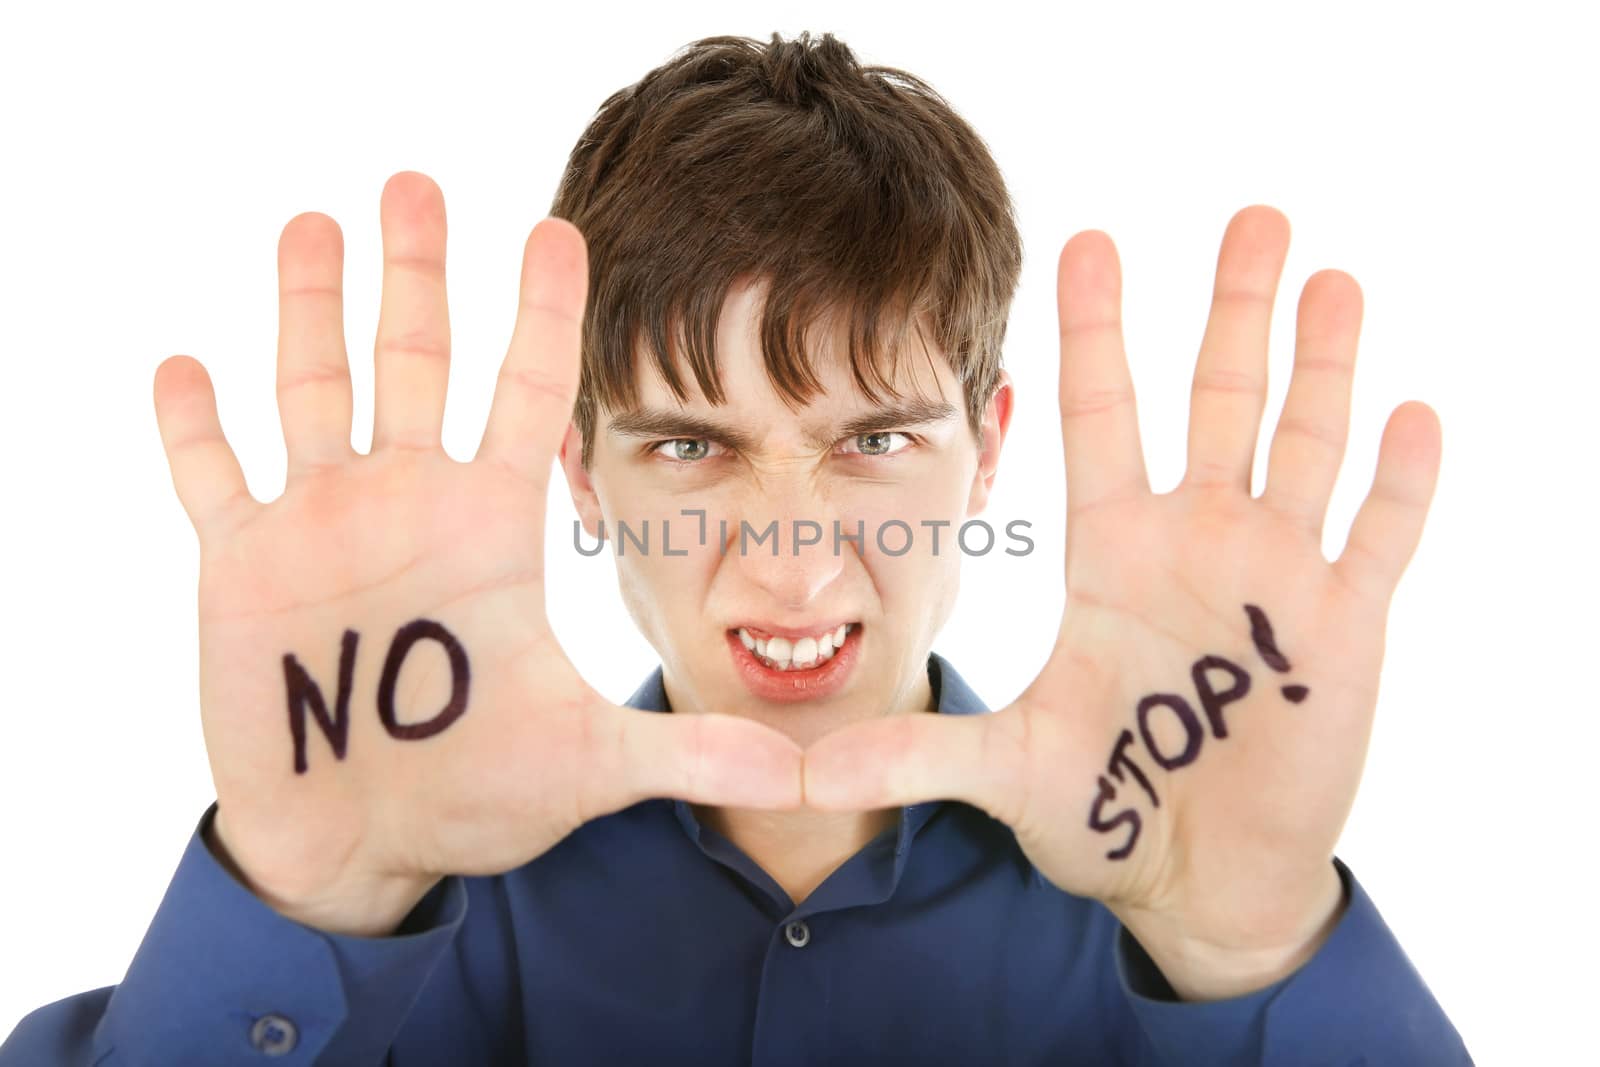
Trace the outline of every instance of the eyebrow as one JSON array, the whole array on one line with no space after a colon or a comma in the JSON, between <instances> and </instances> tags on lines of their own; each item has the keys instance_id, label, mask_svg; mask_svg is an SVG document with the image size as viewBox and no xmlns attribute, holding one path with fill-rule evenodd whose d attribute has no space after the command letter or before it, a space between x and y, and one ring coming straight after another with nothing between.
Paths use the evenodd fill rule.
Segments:
<instances>
[{"instance_id":1,"label":"eyebrow","mask_svg":"<svg viewBox=\"0 0 1600 1067\"><path fill-rule=\"evenodd\" d=\"M676 410L639 407L613 416L608 428L610 433L623 437L708 439L742 451L755 451L756 437L734 425ZM820 446L846 437L894 428L926 425L952 419L958 412L954 405L944 401L913 399L884 405L820 430L814 427L807 431L808 442Z\"/></svg>"}]
</instances>

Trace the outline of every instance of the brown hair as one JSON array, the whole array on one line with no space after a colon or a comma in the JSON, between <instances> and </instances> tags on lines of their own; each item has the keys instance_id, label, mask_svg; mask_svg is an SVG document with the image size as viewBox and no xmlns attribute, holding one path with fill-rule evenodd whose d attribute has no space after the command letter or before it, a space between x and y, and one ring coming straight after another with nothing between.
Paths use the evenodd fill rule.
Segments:
<instances>
[{"instance_id":1,"label":"brown hair","mask_svg":"<svg viewBox=\"0 0 1600 1067\"><path fill-rule=\"evenodd\" d=\"M892 67L861 66L850 49L828 32L815 41L804 31L794 40L715 36L695 41L602 104L569 157L550 214L573 222L586 238L590 278L574 417L589 466L598 410L627 410L637 402L634 355L642 337L665 384L681 402L689 397L670 352L683 352L701 393L714 405L724 402L714 354L718 319L729 288L746 277L769 281L759 334L773 389L790 405L807 402L821 387L804 347L811 326L831 326L849 309L849 362L857 385L870 400L889 391L905 331L927 324L963 388L968 421L976 434L997 380L1009 307L1019 278L1022 250L1009 193L985 143L940 95L918 77Z\"/></svg>"}]
</instances>

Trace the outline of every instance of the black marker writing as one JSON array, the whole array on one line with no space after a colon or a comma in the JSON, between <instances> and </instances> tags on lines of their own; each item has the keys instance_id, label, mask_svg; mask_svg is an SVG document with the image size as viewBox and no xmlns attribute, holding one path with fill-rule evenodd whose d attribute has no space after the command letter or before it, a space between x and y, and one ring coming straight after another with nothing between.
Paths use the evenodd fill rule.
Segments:
<instances>
[{"instance_id":1,"label":"black marker writing","mask_svg":"<svg viewBox=\"0 0 1600 1067\"><path fill-rule=\"evenodd\" d=\"M466 711L470 677L469 663L462 645L444 626L431 620L417 619L401 627L392 639L382 672L377 697L378 716L388 734L398 740L419 740L434 736L454 723ZM334 713L330 718L319 686L290 652L283 656L295 773L307 773L306 708L328 740L337 760L345 759L348 740L349 717L348 712L359 634L346 628L341 641L338 689ZM423 639L435 640L444 647L451 669L451 697L443 709L431 719L416 723L399 723L395 710L394 694L400 670L413 644Z\"/></svg>"},{"instance_id":2,"label":"black marker writing","mask_svg":"<svg viewBox=\"0 0 1600 1067\"><path fill-rule=\"evenodd\" d=\"M1102 820L1100 814L1102 808L1107 801L1115 799L1116 790L1103 775L1098 780L1099 791L1091 807L1089 822L1090 828L1099 832L1109 832L1125 822L1131 829L1122 847L1107 853L1108 858L1120 860L1131 852L1140 833L1142 821L1138 812L1132 809L1125 809L1108 821Z\"/></svg>"},{"instance_id":3,"label":"black marker writing","mask_svg":"<svg viewBox=\"0 0 1600 1067\"><path fill-rule=\"evenodd\" d=\"M1102 775L1098 779L1099 791L1091 807L1089 827L1099 832L1109 832L1119 825L1127 824L1130 832L1122 847L1109 853L1110 858L1121 859L1130 853L1142 827L1142 820L1138 812L1130 808L1125 809L1109 820L1102 819L1101 812L1106 802L1116 799L1116 788ZM1120 782L1125 782L1123 770L1129 771L1150 798L1153 806L1160 807L1159 799L1150 781L1139 766L1125 752L1135 739L1132 730L1124 729L1118 737L1108 764L1108 772Z\"/></svg>"},{"instance_id":4,"label":"black marker writing","mask_svg":"<svg viewBox=\"0 0 1600 1067\"><path fill-rule=\"evenodd\" d=\"M1219 741L1230 736L1224 709L1250 693L1251 677L1244 668L1222 656L1208 653L1193 661L1189 672L1206 721L1203 725L1192 704L1180 694L1159 692L1145 695L1136 703L1135 714L1138 733L1124 728L1115 740L1106 770L1118 783L1126 783L1125 772L1134 778L1156 809L1160 807L1158 792L1129 751L1140 739L1149 758L1168 773L1192 764L1199 757L1209 725L1212 736ZM1127 826L1127 836L1122 845L1106 853L1107 859L1120 860L1130 855L1142 830L1142 817L1134 807L1126 807L1108 819L1103 812L1107 804L1117 800L1118 791L1111 779L1099 774L1087 824L1091 830L1108 834L1120 826ZM1245 604L1255 648L1270 668L1283 674L1292 668L1278 648L1267 616L1257 605ZM1159 746L1151 723L1161 714L1176 722L1183 732L1182 748L1172 752ZM1303 685L1287 685L1280 690L1290 702L1298 704L1310 693ZM1226 689L1217 690L1212 680L1212 672L1223 671L1232 679ZM1167 749L1176 749L1176 741L1167 741Z\"/></svg>"},{"instance_id":5,"label":"black marker writing","mask_svg":"<svg viewBox=\"0 0 1600 1067\"><path fill-rule=\"evenodd\" d=\"M337 758L342 760L345 754L348 734L348 708L358 634L347 628L342 637L335 715L330 720L320 689L290 652L282 656L288 694L288 714L294 749L294 765L297 775L307 771L306 748L305 705L309 703L312 715L328 740Z\"/></svg>"},{"instance_id":6,"label":"black marker writing","mask_svg":"<svg viewBox=\"0 0 1600 1067\"><path fill-rule=\"evenodd\" d=\"M1122 770L1124 767L1131 772L1150 798L1153 806L1159 807L1160 803L1151 783L1136 763L1126 755L1126 748L1134 742L1134 733L1130 730L1124 729L1118 737L1108 764L1108 770L1119 782L1124 781Z\"/></svg>"},{"instance_id":7,"label":"black marker writing","mask_svg":"<svg viewBox=\"0 0 1600 1067\"><path fill-rule=\"evenodd\" d=\"M1284 674L1291 669L1290 663L1277 648L1271 625L1260 608L1252 604L1245 604L1244 608L1251 622L1251 637L1258 652L1270 668ZM1309 688L1296 684L1281 687L1280 692L1292 703L1301 703L1309 693Z\"/></svg>"},{"instance_id":8,"label":"black marker writing","mask_svg":"<svg viewBox=\"0 0 1600 1067\"><path fill-rule=\"evenodd\" d=\"M1138 725L1145 744L1154 760L1164 769L1171 770L1187 765L1197 758L1203 738L1203 729L1191 706L1180 695L1158 693L1148 695L1141 699L1137 707ZM1186 732L1185 748L1175 756L1165 756L1157 747L1150 728L1150 712L1161 707L1169 708L1174 713Z\"/></svg>"},{"instance_id":9,"label":"black marker writing","mask_svg":"<svg viewBox=\"0 0 1600 1067\"><path fill-rule=\"evenodd\" d=\"M1191 674L1199 697L1215 736L1220 739L1228 737L1228 733L1222 712L1225 705L1241 698L1250 691L1250 677L1244 670L1221 656L1209 655L1196 661L1191 668ZM1218 693L1211 686L1207 671L1218 668L1226 670L1233 676L1234 683L1226 692Z\"/></svg>"}]
</instances>

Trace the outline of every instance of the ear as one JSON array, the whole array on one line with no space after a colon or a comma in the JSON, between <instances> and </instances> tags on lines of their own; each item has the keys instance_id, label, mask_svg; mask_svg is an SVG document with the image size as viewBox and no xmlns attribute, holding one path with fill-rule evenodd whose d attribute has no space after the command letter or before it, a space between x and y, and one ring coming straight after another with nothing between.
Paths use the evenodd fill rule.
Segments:
<instances>
[{"instance_id":1,"label":"ear","mask_svg":"<svg viewBox=\"0 0 1600 1067\"><path fill-rule=\"evenodd\" d=\"M601 510L589 471L581 465L582 443L581 434L575 423L570 422L559 451L559 458L567 480L575 508L587 534L598 541L604 540L600 533Z\"/></svg>"},{"instance_id":2,"label":"ear","mask_svg":"<svg viewBox=\"0 0 1600 1067\"><path fill-rule=\"evenodd\" d=\"M998 382L986 407L979 446L978 462L967 509L968 516L976 516L984 509L997 472L1001 451L1010 424L1014 394L1011 377L1006 370L1001 369Z\"/></svg>"}]
</instances>

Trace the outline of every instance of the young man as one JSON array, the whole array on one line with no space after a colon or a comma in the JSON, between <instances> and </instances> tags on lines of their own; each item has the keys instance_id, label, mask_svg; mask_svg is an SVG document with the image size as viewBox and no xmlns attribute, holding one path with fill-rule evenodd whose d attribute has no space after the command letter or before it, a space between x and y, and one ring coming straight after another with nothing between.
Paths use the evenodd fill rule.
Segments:
<instances>
[{"instance_id":1,"label":"young man","mask_svg":"<svg viewBox=\"0 0 1600 1067\"><path fill-rule=\"evenodd\" d=\"M1320 555L1321 522L1342 453L1361 304L1355 281L1335 270L1312 276L1301 302L1295 372L1259 500L1248 483L1263 400L1269 315L1289 236L1281 213L1248 207L1227 228L1193 393L1188 474L1174 493L1150 494L1119 326L1120 268L1104 233L1078 234L1060 257L1062 431L1069 487L1066 607L1055 652L1015 704L991 713L932 644L955 602L962 525L984 510L1010 420L1013 387L998 360L1021 251L1004 186L980 139L927 87L902 72L860 67L842 42L702 40L606 103L575 149L552 212L527 242L516 326L479 454L460 465L438 444L448 369L444 201L424 176L396 174L381 199L385 263L371 454L350 449L351 387L342 334L342 236L326 215L297 216L280 242L279 399L290 465L284 496L264 507L249 496L200 364L180 356L157 369L156 409L177 492L201 539L202 713L217 793L123 982L36 1010L0 1051L0 1063L758 1063L1467 1063L1460 1040L1333 846L1354 797L1372 719L1388 599L1418 539L1439 463L1439 425L1426 405L1402 404L1385 430L1376 480L1338 562ZM623 708L610 706L568 664L544 616L544 500L557 455L589 536L611 540L628 609L663 661Z\"/></svg>"}]
</instances>

